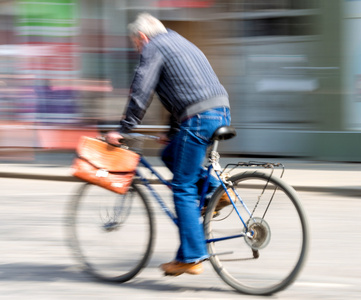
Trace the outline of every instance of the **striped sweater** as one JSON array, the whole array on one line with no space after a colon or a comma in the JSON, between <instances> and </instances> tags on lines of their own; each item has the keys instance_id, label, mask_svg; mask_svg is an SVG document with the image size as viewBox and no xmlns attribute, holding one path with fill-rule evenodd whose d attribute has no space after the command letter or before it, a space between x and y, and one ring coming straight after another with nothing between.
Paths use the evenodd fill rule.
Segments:
<instances>
[{"instance_id":1,"label":"striped sweater","mask_svg":"<svg viewBox=\"0 0 361 300\"><path fill-rule=\"evenodd\" d=\"M220 83L216 75L207 59L200 49L177 33L168 29L167 33L157 35L144 45L137 68L131 85L129 97L129 102L125 112L125 117L120 123L120 132L127 132L134 126L140 123L147 109L151 102L153 93L157 93L161 102L164 106L178 122L205 110L215 107L224 106L229 107L228 95L225 89Z\"/></svg>"}]
</instances>

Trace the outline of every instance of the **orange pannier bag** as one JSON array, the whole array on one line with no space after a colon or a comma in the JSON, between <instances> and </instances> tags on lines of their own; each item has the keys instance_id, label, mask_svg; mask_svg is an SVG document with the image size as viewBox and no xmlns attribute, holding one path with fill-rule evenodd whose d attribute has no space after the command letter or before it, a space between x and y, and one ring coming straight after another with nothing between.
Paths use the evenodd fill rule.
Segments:
<instances>
[{"instance_id":1,"label":"orange pannier bag","mask_svg":"<svg viewBox=\"0 0 361 300\"><path fill-rule=\"evenodd\" d=\"M112 146L105 142L98 139L82 136L77 147L77 155L71 167L73 176L77 177L88 182L102 187L120 194L124 194L127 192L135 174L135 171L141 157L136 153L132 151L118 147Z\"/></svg>"}]
</instances>

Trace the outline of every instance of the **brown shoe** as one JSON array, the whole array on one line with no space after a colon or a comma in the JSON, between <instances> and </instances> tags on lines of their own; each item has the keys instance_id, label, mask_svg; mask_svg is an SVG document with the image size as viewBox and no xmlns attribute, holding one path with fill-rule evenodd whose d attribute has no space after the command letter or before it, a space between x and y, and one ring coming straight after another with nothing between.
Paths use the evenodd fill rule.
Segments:
<instances>
[{"instance_id":1,"label":"brown shoe","mask_svg":"<svg viewBox=\"0 0 361 300\"><path fill-rule=\"evenodd\" d=\"M186 273L194 275L198 275L202 273L203 271L203 267L201 262L197 263L184 263L177 261L171 261L173 262L166 263L161 265L160 267L164 272L165 275L176 276Z\"/></svg>"},{"instance_id":2,"label":"brown shoe","mask_svg":"<svg viewBox=\"0 0 361 300\"><path fill-rule=\"evenodd\" d=\"M224 193L221 197L215 209L215 212L218 212L225 207L232 204L231 201L228 196L227 193ZM235 202L237 197L233 191L234 190L228 190L228 192L233 201Z\"/></svg>"},{"instance_id":3,"label":"brown shoe","mask_svg":"<svg viewBox=\"0 0 361 300\"><path fill-rule=\"evenodd\" d=\"M224 193L219 200L218 204L216 206L213 217L219 216L218 215L220 210L229 205L231 205L231 201L228 196L227 193ZM235 192L234 194L233 190L228 190L228 192L233 201L235 202L237 198ZM201 211L201 215L204 216L207 208L207 206L204 206Z\"/></svg>"}]
</instances>

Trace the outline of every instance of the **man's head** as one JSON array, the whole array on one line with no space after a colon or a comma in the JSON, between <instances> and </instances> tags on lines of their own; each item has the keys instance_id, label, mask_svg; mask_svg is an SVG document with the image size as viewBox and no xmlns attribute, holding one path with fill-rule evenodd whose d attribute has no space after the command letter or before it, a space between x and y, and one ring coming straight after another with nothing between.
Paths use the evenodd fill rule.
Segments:
<instances>
[{"instance_id":1,"label":"man's head","mask_svg":"<svg viewBox=\"0 0 361 300\"><path fill-rule=\"evenodd\" d=\"M129 34L136 49L141 52L144 44L149 42L149 40L156 35L162 33L166 33L167 31L163 24L159 20L147 13L139 14L134 22L128 25Z\"/></svg>"}]
</instances>

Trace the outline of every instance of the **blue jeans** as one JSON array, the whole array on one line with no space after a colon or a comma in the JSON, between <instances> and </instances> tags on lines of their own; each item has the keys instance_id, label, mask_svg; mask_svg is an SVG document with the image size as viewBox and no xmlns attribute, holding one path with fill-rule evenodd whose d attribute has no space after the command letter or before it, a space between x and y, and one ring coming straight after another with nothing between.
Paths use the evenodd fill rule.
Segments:
<instances>
[{"instance_id":1,"label":"blue jeans","mask_svg":"<svg viewBox=\"0 0 361 300\"><path fill-rule=\"evenodd\" d=\"M203 166L208 146L211 144L210 138L218 127L230 124L230 113L228 108L223 107L208 110L198 114L182 122L179 132L173 138L170 143L162 152L162 159L167 166L173 173L172 187L173 191L175 208L178 219L178 223L180 239L180 246L175 260L186 263L198 262L208 258L202 222L200 218L200 211L198 207L199 191L199 185L205 172ZM213 178L210 183L210 189L213 190L218 186L217 180Z\"/></svg>"}]
</instances>

